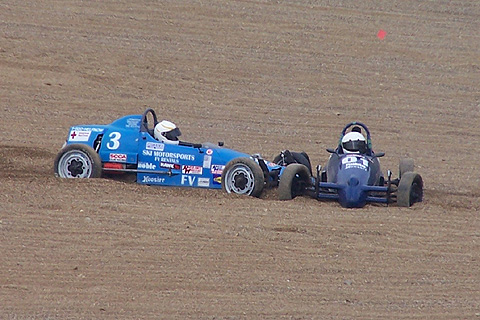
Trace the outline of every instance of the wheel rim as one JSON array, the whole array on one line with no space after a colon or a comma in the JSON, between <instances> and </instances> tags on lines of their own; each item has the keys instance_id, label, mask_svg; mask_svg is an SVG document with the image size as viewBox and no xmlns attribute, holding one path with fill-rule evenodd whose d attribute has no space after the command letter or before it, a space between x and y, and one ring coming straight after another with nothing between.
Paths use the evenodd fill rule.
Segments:
<instances>
[{"instance_id":1,"label":"wheel rim","mask_svg":"<svg viewBox=\"0 0 480 320\"><path fill-rule=\"evenodd\" d=\"M230 170L226 173L225 182L226 190L228 193L247 194L247 195L251 194L254 189L255 185L255 181L253 173L249 167L241 164L237 164Z\"/></svg>"},{"instance_id":2,"label":"wheel rim","mask_svg":"<svg viewBox=\"0 0 480 320\"><path fill-rule=\"evenodd\" d=\"M60 177L65 178L89 178L92 173L92 166L93 168L92 160L84 152L77 150L74 150L66 152L59 161L58 166L58 173Z\"/></svg>"}]
</instances>

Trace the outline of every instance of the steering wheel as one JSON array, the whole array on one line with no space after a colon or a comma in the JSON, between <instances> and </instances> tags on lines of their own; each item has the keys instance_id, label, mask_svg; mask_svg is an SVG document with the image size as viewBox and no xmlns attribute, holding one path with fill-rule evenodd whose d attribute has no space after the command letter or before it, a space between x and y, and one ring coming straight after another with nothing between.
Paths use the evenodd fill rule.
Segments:
<instances>
[{"instance_id":1,"label":"steering wheel","mask_svg":"<svg viewBox=\"0 0 480 320\"><path fill-rule=\"evenodd\" d=\"M147 132L151 134L153 137L153 130L158 123L157 115L156 114L154 110L148 107L142 115L142 117L140 129L141 132ZM148 115L151 114L151 116L153 119L153 128L151 129L149 128Z\"/></svg>"}]
</instances>

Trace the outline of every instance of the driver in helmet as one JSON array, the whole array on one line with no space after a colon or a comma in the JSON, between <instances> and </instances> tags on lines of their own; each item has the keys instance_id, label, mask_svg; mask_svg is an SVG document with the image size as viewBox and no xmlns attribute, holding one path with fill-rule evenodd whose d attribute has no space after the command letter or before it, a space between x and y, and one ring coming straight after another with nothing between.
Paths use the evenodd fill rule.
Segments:
<instances>
[{"instance_id":1,"label":"driver in helmet","mask_svg":"<svg viewBox=\"0 0 480 320\"><path fill-rule=\"evenodd\" d=\"M165 120L163 120L157 124L154 129L154 137L158 140L167 144L174 144L178 145L180 142L178 138L181 134L181 133L178 127L172 122Z\"/></svg>"},{"instance_id":2,"label":"driver in helmet","mask_svg":"<svg viewBox=\"0 0 480 320\"><path fill-rule=\"evenodd\" d=\"M157 124L154 129L154 137L161 142L168 144L185 146L197 148L201 148L202 144L181 141L177 138L181 135L180 129L172 122L165 120L163 120Z\"/></svg>"},{"instance_id":3,"label":"driver in helmet","mask_svg":"<svg viewBox=\"0 0 480 320\"><path fill-rule=\"evenodd\" d=\"M367 152L367 146L365 137L359 131L354 128L352 131L344 135L341 142L343 153L350 153L363 154Z\"/></svg>"}]
</instances>

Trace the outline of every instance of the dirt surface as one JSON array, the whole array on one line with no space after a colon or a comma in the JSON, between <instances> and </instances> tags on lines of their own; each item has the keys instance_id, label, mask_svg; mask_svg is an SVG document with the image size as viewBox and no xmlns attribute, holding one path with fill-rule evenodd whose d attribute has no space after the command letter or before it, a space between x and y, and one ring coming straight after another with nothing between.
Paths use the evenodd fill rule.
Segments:
<instances>
[{"instance_id":1,"label":"dirt surface","mask_svg":"<svg viewBox=\"0 0 480 320\"><path fill-rule=\"evenodd\" d=\"M30 1L8 0L0 2L0 319L187 319L480 319L480 168L478 155L480 103L480 1L298 1L194 1ZM141 113L148 107L179 125L186 141L225 141L226 146L270 159L284 148L308 152L314 165L324 164L328 156L324 148L335 146L342 126L354 119L366 123L371 130L375 150L387 152L381 166L397 175L399 158L412 157L425 182L425 201L410 208L370 205L358 210L342 209L338 204L305 198L284 202L276 200L275 190L262 195L260 199L227 195L215 190L159 188L103 179L64 180L53 177L53 161L73 124L106 124L123 115ZM376 35L381 28L388 33L382 41Z\"/></svg>"}]
</instances>

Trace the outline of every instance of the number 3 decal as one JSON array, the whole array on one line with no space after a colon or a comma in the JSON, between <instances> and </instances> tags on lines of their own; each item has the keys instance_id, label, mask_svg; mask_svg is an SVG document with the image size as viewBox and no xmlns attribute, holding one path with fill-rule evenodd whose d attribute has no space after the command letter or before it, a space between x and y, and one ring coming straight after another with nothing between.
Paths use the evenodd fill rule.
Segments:
<instances>
[{"instance_id":1,"label":"number 3 decal","mask_svg":"<svg viewBox=\"0 0 480 320\"><path fill-rule=\"evenodd\" d=\"M113 132L109 134L110 140L106 145L108 149L113 150L118 149L120 145L119 139L121 138L121 134L118 132Z\"/></svg>"}]
</instances>

